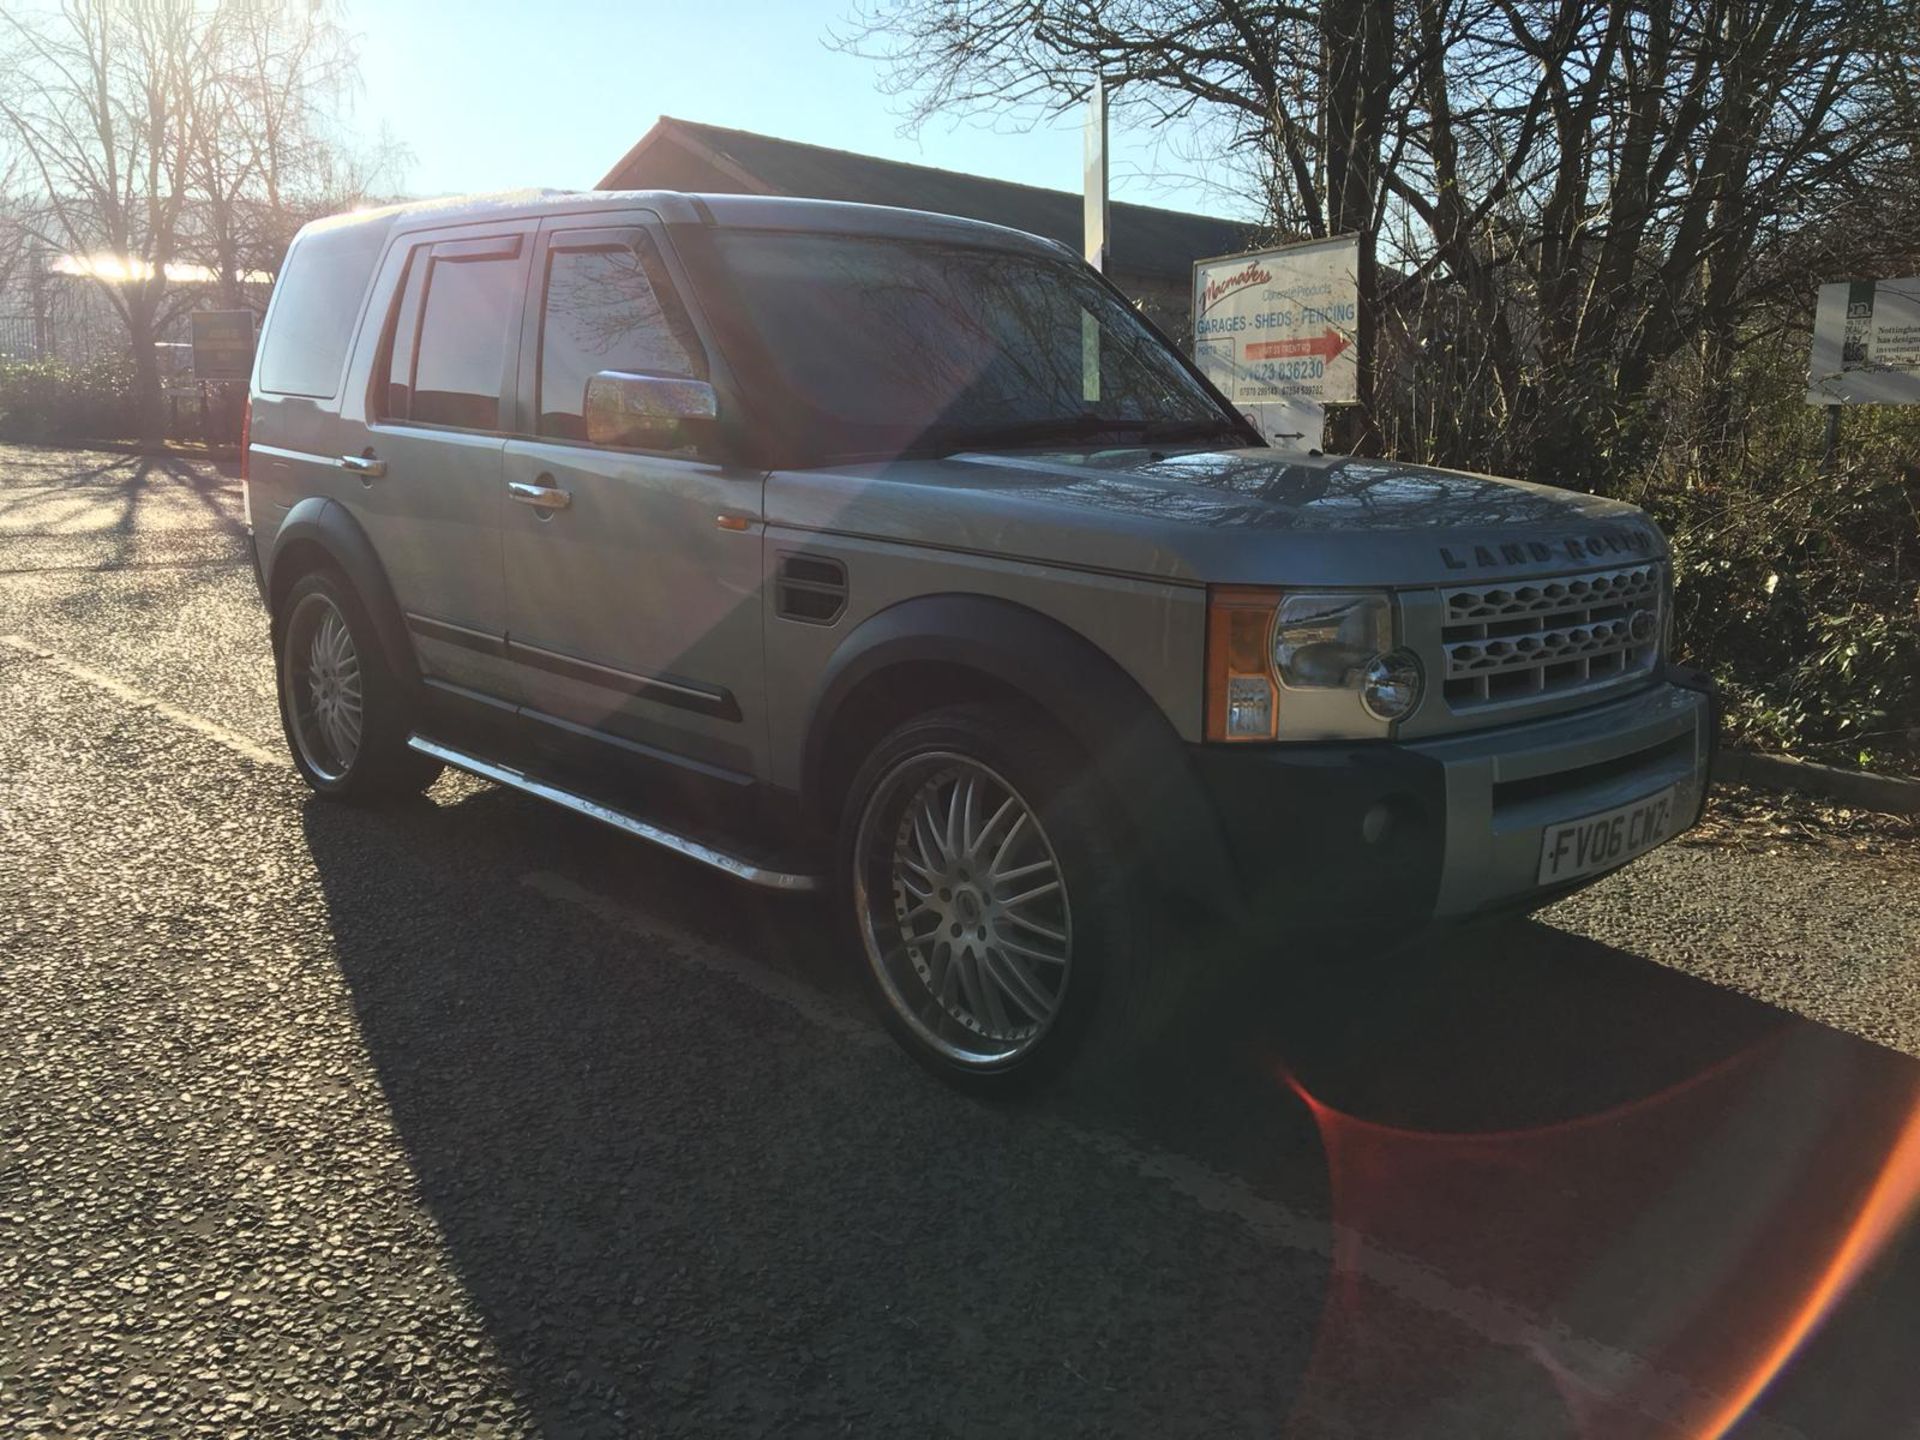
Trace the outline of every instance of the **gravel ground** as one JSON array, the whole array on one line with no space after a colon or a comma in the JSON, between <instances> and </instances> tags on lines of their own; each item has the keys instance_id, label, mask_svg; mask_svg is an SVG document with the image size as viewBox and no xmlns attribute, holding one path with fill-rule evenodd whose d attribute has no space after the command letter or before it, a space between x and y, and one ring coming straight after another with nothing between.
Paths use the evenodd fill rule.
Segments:
<instances>
[{"instance_id":1,"label":"gravel ground","mask_svg":"<svg viewBox=\"0 0 1920 1440\"><path fill-rule=\"evenodd\" d=\"M1920 846L1912 820L1868 816L1746 790L1719 796L1703 829L1543 914L1543 920L1670 965L1871 1040L1920 1057Z\"/></svg>"},{"instance_id":2,"label":"gravel ground","mask_svg":"<svg viewBox=\"0 0 1920 1440\"><path fill-rule=\"evenodd\" d=\"M1393 970L1276 956L1274 991L1148 1067L1126 1094L1068 1089L1019 1108L974 1105L923 1079L872 1027L815 906L765 900L508 793L449 776L420 804L368 815L314 802L282 761L261 613L238 544L238 490L202 466L0 448L0 637L0 793L0 1432L54 1435L1110 1434L1880 1436L1920 1433L1910 1350L1920 1299L1920 1246L1893 1243L1817 1333L1793 1322L1869 1194L1905 1198L1899 1146L1920 1086L1920 1016L1920 855L1902 832L1734 795L1709 827L1525 925L1435 941ZM1781 1345L1795 1363L1755 1400Z\"/></svg>"}]
</instances>

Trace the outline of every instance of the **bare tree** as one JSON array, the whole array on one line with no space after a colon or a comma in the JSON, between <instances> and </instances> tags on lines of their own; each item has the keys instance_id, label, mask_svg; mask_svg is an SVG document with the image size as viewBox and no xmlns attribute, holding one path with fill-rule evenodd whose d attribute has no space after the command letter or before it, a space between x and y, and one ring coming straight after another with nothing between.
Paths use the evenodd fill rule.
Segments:
<instances>
[{"instance_id":1,"label":"bare tree","mask_svg":"<svg viewBox=\"0 0 1920 1440\"><path fill-rule=\"evenodd\" d=\"M358 203L403 154L389 140L368 156L349 151L338 142L332 114L352 84L354 54L331 0L49 0L37 8L0 11L0 144L18 156L26 198L18 233L53 254L71 256L124 324L133 364L140 434L148 444L161 438L161 378L155 346L186 308L209 295L225 308L264 303L263 278L277 271L293 233L309 218Z\"/></svg>"},{"instance_id":2,"label":"bare tree","mask_svg":"<svg viewBox=\"0 0 1920 1440\"><path fill-rule=\"evenodd\" d=\"M4 301L28 254L28 233L23 219L24 203L18 192L18 179L24 164L23 157L13 153L0 152L0 304Z\"/></svg>"},{"instance_id":3,"label":"bare tree","mask_svg":"<svg viewBox=\"0 0 1920 1440\"><path fill-rule=\"evenodd\" d=\"M25 160L0 142L0 357L41 357L46 341L41 262L26 224L27 202L18 182Z\"/></svg>"},{"instance_id":4,"label":"bare tree","mask_svg":"<svg viewBox=\"0 0 1920 1440\"><path fill-rule=\"evenodd\" d=\"M213 276L221 305L238 309L250 295L244 279L275 272L295 230L310 217L316 197L327 196L337 175L337 147L326 121L353 78L354 47L328 5L310 0L228 0L214 73L206 96L209 122L201 126L190 169L193 194L191 249Z\"/></svg>"},{"instance_id":5,"label":"bare tree","mask_svg":"<svg viewBox=\"0 0 1920 1440\"><path fill-rule=\"evenodd\" d=\"M1701 345L1720 394L1743 321L1780 285L1779 255L1808 228L1834 224L1875 195L1879 175L1909 141L1878 76L1891 55L1886 28L1900 6L1875 0L1669 0L1653 5L1507 0L1490 6L1424 7L1414 15L1419 45L1403 157L1386 179L1393 200L1416 218L1429 243L1409 258L1416 275L1435 274L1474 297L1508 407L1533 418L1534 468L1591 479L1648 418L1643 402L1660 366L1687 344ZM1527 324L1517 331L1504 312L1515 296L1526 300Z\"/></svg>"},{"instance_id":6,"label":"bare tree","mask_svg":"<svg viewBox=\"0 0 1920 1440\"><path fill-rule=\"evenodd\" d=\"M1084 101L1095 75L1104 76L1111 91L1161 122L1185 122L1203 116L1224 124L1227 148L1263 161L1271 220L1279 232L1315 237L1352 232L1359 237L1362 294L1375 292L1383 172L1401 63L1394 0L1018 0L906 0L857 8L842 46L884 60L889 87L911 98L914 123L946 110L1060 110ZM1376 307L1364 306L1356 347L1360 364L1362 431L1351 438L1361 447L1369 443Z\"/></svg>"},{"instance_id":7,"label":"bare tree","mask_svg":"<svg viewBox=\"0 0 1920 1440\"><path fill-rule=\"evenodd\" d=\"M857 9L842 46L880 58L916 122L943 110L1039 114L1077 104L1100 73L1122 100L1163 121L1209 120L1262 164L1274 230L1307 238L1350 231L1360 235L1360 419L1345 438L1357 448L1427 446L1449 434L1478 447L1497 436L1504 454L1438 455L1594 482L1624 462L1659 367L1686 345L1704 349L1710 389L1758 308L1804 278L1810 235L1858 235L1866 211L1913 197L1912 0L930 0L887 0ZM1464 388L1441 403L1424 383L1425 410L1374 390L1374 376L1438 370Z\"/></svg>"},{"instance_id":8,"label":"bare tree","mask_svg":"<svg viewBox=\"0 0 1920 1440\"><path fill-rule=\"evenodd\" d=\"M168 267L176 262L194 155L208 114L203 98L215 69L221 20L218 7L195 0L62 0L55 11L0 11L0 123L21 151L39 192L28 232L58 252L102 258L92 273L127 330L133 360L138 427L143 442L157 443L163 436L160 371L155 346L167 314Z\"/></svg>"}]
</instances>

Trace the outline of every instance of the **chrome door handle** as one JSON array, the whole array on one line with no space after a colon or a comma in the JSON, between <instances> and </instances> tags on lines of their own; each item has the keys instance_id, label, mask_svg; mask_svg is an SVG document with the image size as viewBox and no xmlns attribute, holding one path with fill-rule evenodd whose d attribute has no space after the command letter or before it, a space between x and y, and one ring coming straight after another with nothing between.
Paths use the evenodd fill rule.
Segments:
<instances>
[{"instance_id":1,"label":"chrome door handle","mask_svg":"<svg viewBox=\"0 0 1920 1440\"><path fill-rule=\"evenodd\" d=\"M535 508L549 511L567 508L571 502L571 495L569 491L553 486L514 481L507 484L512 499Z\"/></svg>"},{"instance_id":2,"label":"chrome door handle","mask_svg":"<svg viewBox=\"0 0 1920 1440\"><path fill-rule=\"evenodd\" d=\"M338 458L340 468L367 479L384 477L387 469L385 461L368 456L343 455Z\"/></svg>"}]
</instances>

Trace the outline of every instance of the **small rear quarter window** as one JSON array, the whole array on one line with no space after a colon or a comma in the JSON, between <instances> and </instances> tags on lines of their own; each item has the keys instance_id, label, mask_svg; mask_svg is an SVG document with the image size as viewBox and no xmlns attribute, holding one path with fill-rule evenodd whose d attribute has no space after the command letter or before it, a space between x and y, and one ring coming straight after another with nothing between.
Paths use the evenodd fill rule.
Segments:
<instances>
[{"instance_id":1,"label":"small rear quarter window","mask_svg":"<svg viewBox=\"0 0 1920 1440\"><path fill-rule=\"evenodd\" d=\"M277 281L277 291L260 348L257 385L264 392L330 399L338 393L346 358L367 287L387 237L389 227L371 222L320 230L297 241Z\"/></svg>"}]
</instances>

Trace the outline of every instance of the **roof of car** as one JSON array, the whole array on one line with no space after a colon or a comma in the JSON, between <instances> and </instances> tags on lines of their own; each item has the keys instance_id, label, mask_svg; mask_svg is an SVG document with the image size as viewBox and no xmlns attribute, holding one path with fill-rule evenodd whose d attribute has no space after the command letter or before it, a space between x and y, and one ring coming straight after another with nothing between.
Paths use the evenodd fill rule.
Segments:
<instances>
[{"instance_id":1,"label":"roof of car","mask_svg":"<svg viewBox=\"0 0 1920 1440\"><path fill-rule=\"evenodd\" d=\"M704 222L734 227L799 230L909 238L949 239L1021 250L1063 251L1059 243L999 225L954 216L857 203L786 197L730 194L691 194L674 191L578 191L531 189L490 194L441 197L343 213L312 223L303 233L303 238L370 225L411 230L607 211L652 209L669 221Z\"/></svg>"}]
</instances>

